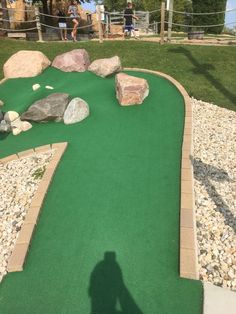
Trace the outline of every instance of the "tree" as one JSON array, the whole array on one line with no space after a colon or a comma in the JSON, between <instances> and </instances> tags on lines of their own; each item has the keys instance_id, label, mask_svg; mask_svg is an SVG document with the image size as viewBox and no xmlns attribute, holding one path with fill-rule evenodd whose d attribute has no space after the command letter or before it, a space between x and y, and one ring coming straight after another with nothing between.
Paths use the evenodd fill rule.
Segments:
<instances>
[{"instance_id":1,"label":"tree","mask_svg":"<svg viewBox=\"0 0 236 314\"><path fill-rule=\"evenodd\" d=\"M52 11L52 4L53 0L49 0L49 9L48 6L48 0L41 0L42 3L42 10L44 14L51 14L51 16L53 12ZM45 16L45 20L46 24L51 25L52 23L52 19L49 17ZM87 3L85 2L89 3L92 1L90 0L80 0L81 3ZM40 0L33 0L33 3L38 3ZM70 2L69 0L67 1Z\"/></svg>"},{"instance_id":2,"label":"tree","mask_svg":"<svg viewBox=\"0 0 236 314\"><path fill-rule=\"evenodd\" d=\"M156 11L161 9L161 0L145 0L143 4L144 8L145 11L149 11L153 13L150 13L150 23L152 23L154 21L160 21L161 17L160 11Z\"/></svg>"},{"instance_id":3,"label":"tree","mask_svg":"<svg viewBox=\"0 0 236 314\"><path fill-rule=\"evenodd\" d=\"M196 13L221 12L226 10L226 6L227 0L192 0L193 8L193 12ZM213 25L224 24L225 18L225 13L217 13L219 14L203 15L195 15L194 18L194 25ZM220 26L212 27L204 27L205 32L218 34L222 32L224 25Z\"/></svg>"},{"instance_id":4,"label":"tree","mask_svg":"<svg viewBox=\"0 0 236 314\"><path fill-rule=\"evenodd\" d=\"M185 12L187 13L192 11L192 4L191 0L173 0L173 5L174 3L173 9L174 11ZM162 0L144 0L143 3L144 9L148 11L153 11L158 10L161 8L161 4ZM173 16L173 23L180 24L188 24L192 22L188 20L190 19L186 19L186 14L174 13ZM156 21L160 21L160 11L156 12L151 13L151 23L154 19ZM180 30L184 31L184 27L180 26L173 25L173 30ZM169 20L168 19L168 11L166 11L165 21ZM167 22L165 25L165 30L167 27Z\"/></svg>"},{"instance_id":5,"label":"tree","mask_svg":"<svg viewBox=\"0 0 236 314\"><path fill-rule=\"evenodd\" d=\"M133 0L132 3L133 3L136 10L139 10L150 11L150 24L154 21L160 21L160 12L161 4L162 0ZM102 4L106 5L108 11L122 11L126 7L127 1L128 0L104 0ZM176 11L187 12L191 12L192 10L192 5L191 0L174 0L174 10ZM182 24L186 24L186 18L185 14L181 14L175 13L173 16L173 23ZM175 30L183 30L183 27L175 26L172 28ZM167 21L168 12L166 12L166 16L165 20ZM97 0L96 3L100 3L100 0ZM165 26L167 29L167 24Z\"/></svg>"},{"instance_id":6,"label":"tree","mask_svg":"<svg viewBox=\"0 0 236 314\"><path fill-rule=\"evenodd\" d=\"M127 0L106 0L102 1L98 0L95 0L95 3L100 4L101 2L106 6L107 10L111 12L112 11L123 11L127 5ZM140 10L144 9L144 3L147 1L137 0L133 0L132 2L136 10Z\"/></svg>"},{"instance_id":7,"label":"tree","mask_svg":"<svg viewBox=\"0 0 236 314\"><path fill-rule=\"evenodd\" d=\"M48 13L52 14L52 2L54 1L50 0L49 1L49 6L50 10L48 10L48 0L41 0L42 3L43 11L44 14L50 14ZM92 1L90 0L80 0L81 3L87 3L85 2L89 3ZM33 3L38 3L40 0L33 0ZM69 0L68 1L69 3Z\"/></svg>"},{"instance_id":8,"label":"tree","mask_svg":"<svg viewBox=\"0 0 236 314\"><path fill-rule=\"evenodd\" d=\"M5 0L1 0L1 4L3 9L3 16L2 14L3 20L3 29L8 29L10 28L9 17L8 11L7 8L7 1ZM8 31L3 31L4 34L8 33L6 32Z\"/></svg>"},{"instance_id":9,"label":"tree","mask_svg":"<svg viewBox=\"0 0 236 314\"><path fill-rule=\"evenodd\" d=\"M173 16L173 23L185 25L191 25L192 23L192 17L189 13L193 12L192 11L192 2L188 0L174 0L174 6L173 10L176 11L183 12L185 13L174 13ZM188 27L178 26L179 25L174 25L173 29L179 31L186 31Z\"/></svg>"}]
</instances>

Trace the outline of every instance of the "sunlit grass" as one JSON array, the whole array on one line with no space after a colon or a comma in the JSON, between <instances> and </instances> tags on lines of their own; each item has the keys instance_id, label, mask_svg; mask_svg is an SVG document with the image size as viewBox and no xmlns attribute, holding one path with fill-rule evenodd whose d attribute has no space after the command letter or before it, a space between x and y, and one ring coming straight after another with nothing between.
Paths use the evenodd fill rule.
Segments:
<instances>
[{"instance_id":1,"label":"sunlit grass","mask_svg":"<svg viewBox=\"0 0 236 314\"><path fill-rule=\"evenodd\" d=\"M85 48L88 52L92 60L117 55L121 58L124 67L137 67L161 71L170 75L179 81L186 89L190 96L206 101L211 102L217 105L231 109L236 111L236 71L234 71L236 64L236 47L232 46L223 47L205 46L188 46L168 44L162 46L157 43L128 40L126 41L107 41L102 44L95 42L84 42L72 43L52 42L42 43L3 39L0 42L0 78L3 78L3 65L11 55L20 50L41 50L51 61L56 55L78 48Z\"/></svg>"}]
</instances>

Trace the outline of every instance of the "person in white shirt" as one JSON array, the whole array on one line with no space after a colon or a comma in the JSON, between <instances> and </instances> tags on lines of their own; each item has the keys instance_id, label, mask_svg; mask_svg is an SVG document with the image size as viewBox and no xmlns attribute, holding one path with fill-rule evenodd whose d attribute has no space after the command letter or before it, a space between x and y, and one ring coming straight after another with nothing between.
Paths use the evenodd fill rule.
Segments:
<instances>
[{"instance_id":1,"label":"person in white shirt","mask_svg":"<svg viewBox=\"0 0 236 314\"><path fill-rule=\"evenodd\" d=\"M106 7L103 5L99 4L96 6L97 20L99 20L99 8L100 10L101 22L103 34L104 37L106 30L107 16Z\"/></svg>"}]
</instances>

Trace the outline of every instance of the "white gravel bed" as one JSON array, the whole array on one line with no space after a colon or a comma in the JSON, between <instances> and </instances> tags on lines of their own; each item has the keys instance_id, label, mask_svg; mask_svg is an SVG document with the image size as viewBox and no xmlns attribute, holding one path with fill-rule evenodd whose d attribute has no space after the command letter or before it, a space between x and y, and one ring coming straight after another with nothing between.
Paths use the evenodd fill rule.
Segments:
<instances>
[{"instance_id":1,"label":"white gravel bed","mask_svg":"<svg viewBox=\"0 0 236 314\"><path fill-rule=\"evenodd\" d=\"M221 108L212 104L192 99L193 113L193 156L194 178L195 207L196 215L199 267L200 279L225 288L229 288L236 291L236 112Z\"/></svg>"},{"instance_id":2,"label":"white gravel bed","mask_svg":"<svg viewBox=\"0 0 236 314\"><path fill-rule=\"evenodd\" d=\"M0 242L0 282L7 272L7 264L25 217L42 176L46 166L51 159L54 152L51 150L45 153L36 154L33 156L9 162L5 165L0 163Z\"/></svg>"}]
</instances>

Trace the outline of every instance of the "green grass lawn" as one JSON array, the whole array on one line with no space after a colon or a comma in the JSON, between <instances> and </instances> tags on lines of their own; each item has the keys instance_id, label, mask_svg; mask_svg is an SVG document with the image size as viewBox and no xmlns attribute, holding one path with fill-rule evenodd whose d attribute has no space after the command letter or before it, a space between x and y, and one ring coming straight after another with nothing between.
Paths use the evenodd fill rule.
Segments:
<instances>
[{"instance_id":1,"label":"green grass lawn","mask_svg":"<svg viewBox=\"0 0 236 314\"><path fill-rule=\"evenodd\" d=\"M5 40L0 40L0 77L3 77L2 67L5 61L14 53L20 50L41 50L51 61L57 55L76 48L85 48L91 56L91 60L98 58L109 57L117 55L121 58L124 67L137 67L161 71L170 75L179 81L186 89L190 96L206 101L211 102L217 105L228 108L232 110L236 110L236 71L234 71L236 64L236 47L230 46L224 47L167 45L161 46L156 43L125 41L104 42L102 45L97 42L65 43L58 42L40 43L3 39Z\"/></svg>"}]
</instances>

